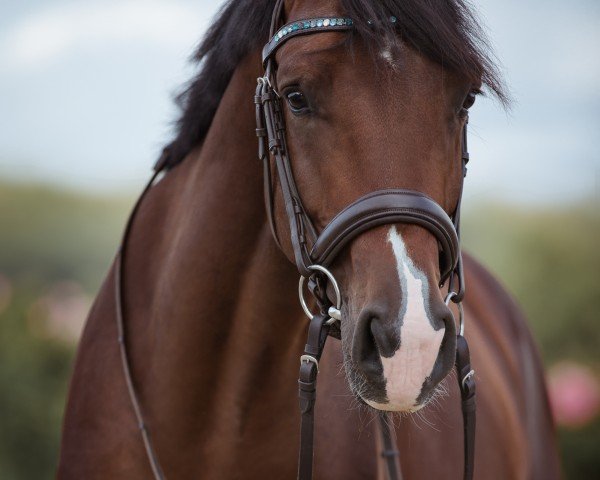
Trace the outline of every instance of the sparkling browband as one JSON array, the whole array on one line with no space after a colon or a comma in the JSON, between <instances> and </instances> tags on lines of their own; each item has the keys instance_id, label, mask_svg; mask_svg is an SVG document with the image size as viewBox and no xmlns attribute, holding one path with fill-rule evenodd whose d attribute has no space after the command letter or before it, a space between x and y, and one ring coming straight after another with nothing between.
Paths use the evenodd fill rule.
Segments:
<instances>
[{"instance_id":1,"label":"sparkling browband","mask_svg":"<svg viewBox=\"0 0 600 480\"><path fill-rule=\"evenodd\" d=\"M317 18L313 19L305 20L286 25L275 34L272 41L277 42L284 36L294 31L297 31L303 29L313 29L339 25L340 26L353 26L353 20L349 18Z\"/></svg>"},{"instance_id":2,"label":"sparkling browband","mask_svg":"<svg viewBox=\"0 0 600 480\"><path fill-rule=\"evenodd\" d=\"M326 31L349 30L353 28L354 22L351 18L337 17L321 17L319 18L307 19L301 20L287 24L278 30L266 45L263 50L263 65L265 66L270 57L274 54L278 47L288 39L296 36L301 35ZM394 24L398 21L395 16L390 16L389 21ZM371 21L366 22L371 25Z\"/></svg>"},{"instance_id":3,"label":"sparkling browband","mask_svg":"<svg viewBox=\"0 0 600 480\"><path fill-rule=\"evenodd\" d=\"M280 45L284 43L287 39L300 35L315 33L322 31L335 31L339 30L343 31L352 29L354 24L353 20L349 18L339 17L319 17L321 18L306 19L292 22L282 27L277 32L265 46L263 50L263 64L269 59Z\"/></svg>"}]
</instances>

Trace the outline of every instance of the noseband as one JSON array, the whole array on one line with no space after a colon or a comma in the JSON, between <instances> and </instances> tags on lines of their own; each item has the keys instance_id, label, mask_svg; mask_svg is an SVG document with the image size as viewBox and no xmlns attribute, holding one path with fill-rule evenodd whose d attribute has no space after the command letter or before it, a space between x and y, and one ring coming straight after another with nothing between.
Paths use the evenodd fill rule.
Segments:
<instances>
[{"instance_id":1,"label":"noseband","mask_svg":"<svg viewBox=\"0 0 600 480\"><path fill-rule=\"evenodd\" d=\"M421 192L397 189L374 191L360 198L339 212L319 234L303 206L294 177L286 141L286 131L281 99L276 89L276 52L288 39L323 32L349 32L355 27L352 19L340 17L321 17L297 21L283 25L284 0L277 0L271 21L270 40L263 49L264 76L259 78L254 99L256 107L256 132L259 142L258 155L263 164L266 213L275 241L281 248L274 217L274 201L271 157L274 162L284 200L296 265L301 276L300 287L301 303L310 319L306 348L300 359L299 400L302 419L298 472L298 480L311 480L313 469L313 434L318 366L328 335L338 336L340 330L332 327L341 319L341 297L336 280L328 269L345 246L362 233L378 226L398 223L417 225L426 229L437 239L439 247L440 288L449 281L446 305L451 301L458 305L461 316L457 344L456 365L462 401L464 436L464 480L471 480L473 475L475 420L475 386L467 344L463 335L462 300L464 296L464 286L459 236L460 207L462 191L451 217L433 200ZM157 480L165 478L154 450L142 413L137 393L134 387L124 334L123 287L122 275L127 243L135 216L142 201L158 176L169 164L170 153L168 147L155 166L155 172L133 209L126 226L115 270L115 297L118 340L123 370L129 394L153 476ZM389 480L400 480L401 474L394 434L382 413L379 417L383 449ZM307 278L309 289L315 298L319 311L314 315L308 310L301 290ZM464 178L468 156L466 123L462 133L462 173ZM328 283L336 293L335 305L327 295Z\"/></svg>"}]
</instances>

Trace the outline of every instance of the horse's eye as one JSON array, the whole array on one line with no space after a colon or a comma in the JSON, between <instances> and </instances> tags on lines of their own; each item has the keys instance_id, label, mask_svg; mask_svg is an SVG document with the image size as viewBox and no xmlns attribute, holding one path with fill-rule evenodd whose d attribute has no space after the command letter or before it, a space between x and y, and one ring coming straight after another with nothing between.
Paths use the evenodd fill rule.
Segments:
<instances>
[{"instance_id":1,"label":"horse's eye","mask_svg":"<svg viewBox=\"0 0 600 480\"><path fill-rule=\"evenodd\" d=\"M463 109L467 110L472 107L475 102L476 98L478 92L473 90L468 93L463 103Z\"/></svg>"},{"instance_id":2,"label":"horse's eye","mask_svg":"<svg viewBox=\"0 0 600 480\"><path fill-rule=\"evenodd\" d=\"M305 113L309 108L307 100L305 96L302 92L298 91L294 91L287 94L286 98L291 110L294 114L298 114Z\"/></svg>"}]
</instances>

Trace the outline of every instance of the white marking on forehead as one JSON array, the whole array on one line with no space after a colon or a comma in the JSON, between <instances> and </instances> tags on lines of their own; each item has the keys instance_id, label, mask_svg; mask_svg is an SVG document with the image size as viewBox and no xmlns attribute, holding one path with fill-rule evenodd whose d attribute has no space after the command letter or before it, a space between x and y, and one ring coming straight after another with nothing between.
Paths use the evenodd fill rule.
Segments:
<instances>
[{"instance_id":1,"label":"white marking on forehead","mask_svg":"<svg viewBox=\"0 0 600 480\"><path fill-rule=\"evenodd\" d=\"M418 410L416 400L421 392L423 382L430 375L438 355L444 333L443 329L436 331L431 324L427 305L429 295L426 275L417 268L409 256L404 241L393 225L387 236L396 260L402 295L402 305L398 314L400 329L401 346L391 358L381 357L384 377L386 381L386 394L389 402L385 404L368 401L369 405L381 410L408 411Z\"/></svg>"},{"instance_id":2,"label":"white marking on forehead","mask_svg":"<svg viewBox=\"0 0 600 480\"><path fill-rule=\"evenodd\" d=\"M388 63L388 65L394 69L398 68L398 59L395 53L398 53L398 49L399 45L390 41L387 41L383 48L379 51L379 55L384 61Z\"/></svg>"},{"instance_id":3,"label":"white marking on forehead","mask_svg":"<svg viewBox=\"0 0 600 480\"><path fill-rule=\"evenodd\" d=\"M389 47L384 47L380 52L380 54L381 58L393 66L394 64L394 60L392 52L390 47L388 46Z\"/></svg>"}]
</instances>

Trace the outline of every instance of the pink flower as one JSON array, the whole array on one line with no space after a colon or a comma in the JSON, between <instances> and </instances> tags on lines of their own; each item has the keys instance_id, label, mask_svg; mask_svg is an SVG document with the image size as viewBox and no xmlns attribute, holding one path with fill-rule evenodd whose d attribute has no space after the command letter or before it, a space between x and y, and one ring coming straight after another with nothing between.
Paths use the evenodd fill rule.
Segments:
<instances>
[{"instance_id":1,"label":"pink flower","mask_svg":"<svg viewBox=\"0 0 600 480\"><path fill-rule=\"evenodd\" d=\"M557 364L550 368L548 372L548 389L554 417L558 425L573 428L581 427L592 421L600 410L600 387L597 377L591 369L585 366L572 362L565 361Z\"/></svg>"}]
</instances>

